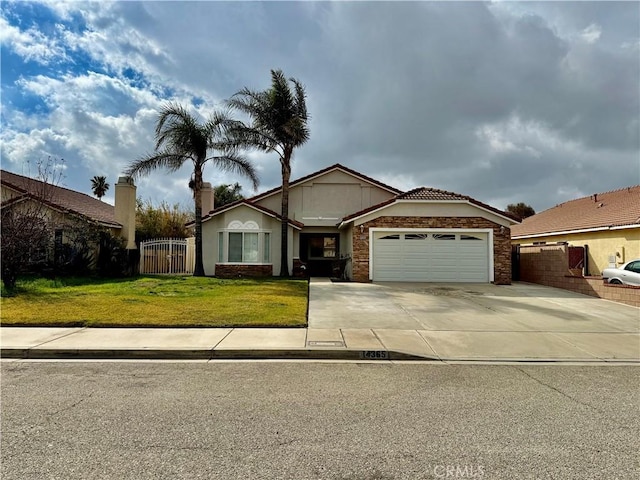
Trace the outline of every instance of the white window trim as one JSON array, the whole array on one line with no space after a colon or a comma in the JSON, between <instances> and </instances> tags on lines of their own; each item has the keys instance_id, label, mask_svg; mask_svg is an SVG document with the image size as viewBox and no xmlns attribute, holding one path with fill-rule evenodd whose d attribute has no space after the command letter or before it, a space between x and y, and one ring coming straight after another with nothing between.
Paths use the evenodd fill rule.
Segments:
<instances>
[{"instance_id":1,"label":"white window trim","mask_svg":"<svg viewBox=\"0 0 640 480\"><path fill-rule=\"evenodd\" d=\"M216 264L233 265L273 265L273 262L232 262L228 261L229 247L229 233L243 233L258 234L258 259L264 259L264 243L265 234L270 234L270 250L272 249L272 231L270 230L249 227L248 229L230 228L218 230L218 233L222 233L223 241L223 247L222 251L223 255L222 261L217 261ZM231 222L229 226L234 226L238 223ZM271 250L269 253L269 258L273 258ZM243 225L245 226L250 223L256 223L254 222L247 222ZM243 251L244 249L244 238L243 240ZM220 249L220 245L218 245L218 250Z\"/></svg>"},{"instance_id":2,"label":"white window trim","mask_svg":"<svg viewBox=\"0 0 640 480\"><path fill-rule=\"evenodd\" d=\"M488 234L488 254L489 282L495 282L494 261L494 246L493 229L477 229L455 228L421 228L371 227L369 230L369 280L373 281L373 268L374 264L373 251L373 245L375 233L386 232L430 233L484 233Z\"/></svg>"}]
</instances>

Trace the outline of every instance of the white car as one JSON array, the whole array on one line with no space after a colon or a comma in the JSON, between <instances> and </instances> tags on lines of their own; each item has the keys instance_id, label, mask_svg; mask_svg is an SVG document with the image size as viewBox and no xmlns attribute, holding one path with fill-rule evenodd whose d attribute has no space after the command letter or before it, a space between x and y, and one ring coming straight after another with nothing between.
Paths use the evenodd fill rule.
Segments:
<instances>
[{"instance_id":1,"label":"white car","mask_svg":"<svg viewBox=\"0 0 640 480\"><path fill-rule=\"evenodd\" d=\"M611 284L620 284L636 286L640 286L640 259L635 259L624 264L618 268L607 268L601 273L604 280Z\"/></svg>"}]
</instances>

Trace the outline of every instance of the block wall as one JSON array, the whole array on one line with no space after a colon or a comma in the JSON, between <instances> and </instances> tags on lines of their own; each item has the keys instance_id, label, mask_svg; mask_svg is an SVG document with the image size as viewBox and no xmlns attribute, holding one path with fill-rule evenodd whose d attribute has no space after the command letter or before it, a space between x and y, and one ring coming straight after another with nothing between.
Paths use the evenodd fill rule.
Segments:
<instances>
[{"instance_id":1,"label":"block wall","mask_svg":"<svg viewBox=\"0 0 640 480\"><path fill-rule=\"evenodd\" d=\"M582 276L579 272L569 269L568 245L542 245L538 246L520 246L520 280L552 287L565 289L579 293L640 307L640 287L606 284L601 276Z\"/></svg>"}]
</instances>

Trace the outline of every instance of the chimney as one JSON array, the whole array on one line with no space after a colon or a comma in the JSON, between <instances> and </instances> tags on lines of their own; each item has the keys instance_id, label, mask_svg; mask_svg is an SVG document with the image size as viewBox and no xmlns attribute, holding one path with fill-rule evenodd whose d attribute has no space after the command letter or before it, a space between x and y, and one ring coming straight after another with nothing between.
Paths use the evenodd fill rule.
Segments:
<instances>
[{"instance_id":1,"label":"chimney","mask_svg":"<svg viewBox=\"0 0 640 480\"><path fill-rule=\"evenodd\" d=\"M115 186L115 220L123 225L121 235L127 242L126 249L136 249L135 238L136 202L136 187L130 177L119 177L117 184Z\"/></svg>"},{"instance_id":2,"label":"chimney","mask_svg":"<svg viewBox=\"0 0 640 480\"><path fill-rule=\"evenodd\" d=\"M202 186L201 194L202 204L202 214L205 215L209 213L210 211L214 209L214 191L210 182L204 182Z\"/></svg>"}]
</instances>

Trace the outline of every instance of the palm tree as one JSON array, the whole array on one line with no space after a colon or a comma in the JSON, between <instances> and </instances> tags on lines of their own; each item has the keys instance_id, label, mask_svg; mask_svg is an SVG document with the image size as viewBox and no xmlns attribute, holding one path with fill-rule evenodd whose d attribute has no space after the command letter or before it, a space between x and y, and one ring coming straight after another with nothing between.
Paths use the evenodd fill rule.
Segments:
<instances>
[{"instance_id":1,"label":"palm tree","mask_svg":"<svg viewBox=\"0 0 640 480\"><path fill-rule=\"evenodd\" d=\"M302 145L309 139L308 118L305 99L306 95L303 85L293 77L287 80L281 70L271 70L272 82L271 88L264 91L254 91L245 87L234 95L227 102L229 106L249 115L251 119L251 125L236 125L233 132L237 145L256 148L265 152L277 152L281 166L282 180L281 227L281 263L280 276L289 276L288 257L288 219L289 185L291 169L291 161L294 149Z\"/></svg>"},{"instance_id":2,"label":"palm tree","mask_svg":"<svg viewBox=\"0 0 640 480\"><path fill-rule=\"evenodd\" d=\"M105 195L110 186L107 182L105 176L94 176L91 180L91 185L93 193L99 200Z\"/></svg>"},{"instance_id":3,"label":"palm tree","mask_svg":"<svg viewBox=\"0 0 640 480\"><path fill-rule=\"evenodd\" d=\"M155 153L147 155L133 162L126 170L126 174L134 178L151 172L160 168L165 168L172 172L179 170L189 159L193 165L193 173L190 185L193 189L195 208L195 261L194 276L204 276L202 240L202 201L201 194L203 183L203 168L208 161L221 170L242 175L251 180L253 187L257 188L259 182L253 165L243 157L237 153L237 149L227 138L228 129L236 123L221 112L216 112L204 123L200 123L182 106L171 102L161 108L155 130L156 143ZM221 155L208 155L210 151L218 151Z\"/></svg>"}]
</instances>

